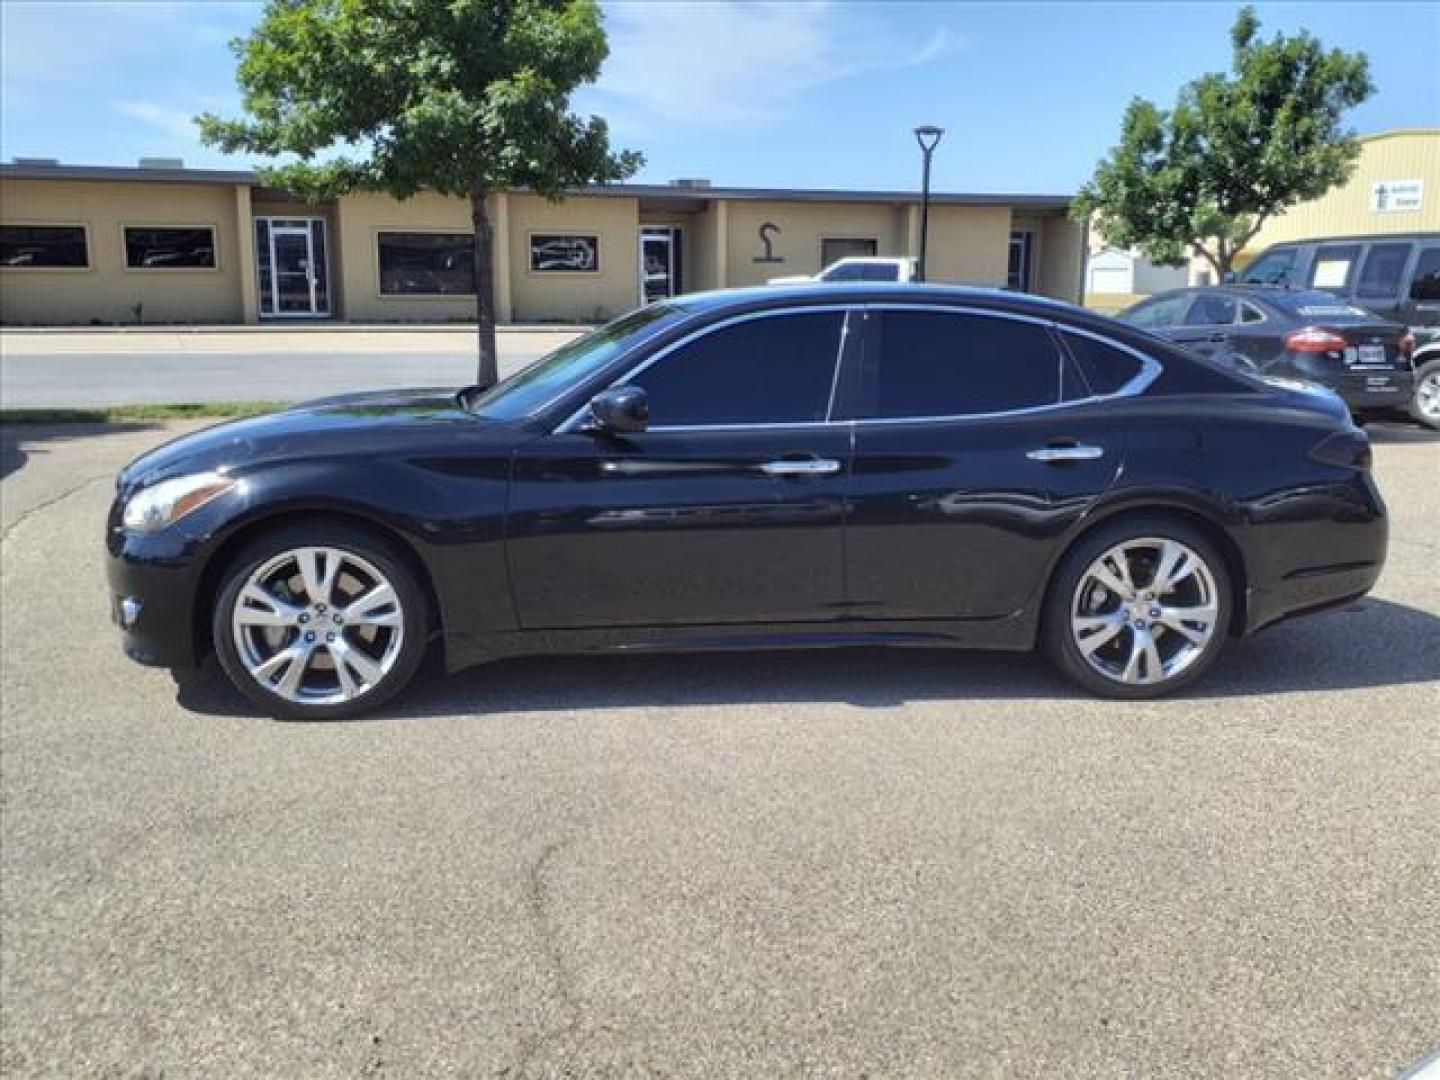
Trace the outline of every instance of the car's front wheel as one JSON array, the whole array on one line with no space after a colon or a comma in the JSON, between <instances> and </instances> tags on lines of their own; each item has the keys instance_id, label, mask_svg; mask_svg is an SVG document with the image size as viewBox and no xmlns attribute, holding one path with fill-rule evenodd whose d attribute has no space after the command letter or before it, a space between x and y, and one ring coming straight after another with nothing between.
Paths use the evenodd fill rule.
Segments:
<instances>
[{"instance_id":1,"label":"car's front wheel","mask_svg":"<svg viewBox=\"0 0 1440 1080\"><path fill-rule=\"evenodd\" d=\"M267 714L284 719L339 719L376 707L396 694L413 676L426 648L428 614L425 594L403 557L390 545L362 531L335 525L294 526L267 534L241 552L226 571L213 617L212 632L220 663L235 686Z\"/></svg>"},{"instance_id":2,"label":"car's front wheel","mask_svg":"<svg viewBox=\"0 0 1440 1080\"><path fill-rule=\"evenodd\" d=\"M1225 562L1217 548L1203 533L1178 519L1131 518L1100 529L1082 540L1064 559L1050 590L1044 619L1045 646L1051 658L1072 680L1099 695L1120 698L1149 698L1172 692L1198 678L1222 650L1231 616L1231 586Z\"/></svg>"}]
</instances>

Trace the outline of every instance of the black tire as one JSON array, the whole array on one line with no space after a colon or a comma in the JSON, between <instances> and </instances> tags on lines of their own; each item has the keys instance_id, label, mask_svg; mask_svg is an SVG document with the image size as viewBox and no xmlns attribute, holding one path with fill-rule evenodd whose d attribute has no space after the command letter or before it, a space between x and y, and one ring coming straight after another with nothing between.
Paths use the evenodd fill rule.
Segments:
<instances>
[{"instance_id":1,"label":"black tire","mask_svg":"<svg viewBox=\"0 0 1440 1080\"><path fill-rule=\"evenodd\" d=\"M266 715L284 720L334 720L355 716L381 706L406 686L424 658L429 634L430 614L427 594L401 552L390 542L363 530L336 523L317 522L276 527L244 548L225 570L212 619L212 635L218 659L231 683ZM292 701L261 685L242 659L232 620L240 594L252 574L286 552L305 547L326 547L359 558L383 575L398 598L400 639L388 672L350 700L329 703ZM353 627L341 630L342 635L355 632Z\"/></svg>"},{"instance_id":2,"label":"black tire","mask_svg":"<svg viewBox=\"0 0 1440 1080\"><path fill-rule=\"evenodd\" d=\"M1049 585L1042 618L1041 640L1045 652L1058 669L1076 684L1098 696L1120 699L1145 699L1171 694L1198 680L1220 655L1228 638L1233 609L1231 576L1222 553L1204 532L1179 518L1158 514L1129 516L1106 525L1081 538L1063 558ZM1128 683L1101 673L1084 656L1072 630L1071 614L1081 582L1092 564L1117 545L1149 538L1175 541L1190 549L1203 563L1214 582L1216 619L1208 640L1181 671L1152 683ZM1167 639L1163 629L1156 642Z\"/></svg>"},{"instance_id":3,"label":"black tire","mask_svg":"<svg viewBox=\"0 0 1440 1080\"><path fill-rule=\"evenodd\" d=\"M1421 362L1415 372L1415 383L1416 391L1412 399L1409 411L1411 418L1417 423L1430 430L1440 430L1440 417L1427 417L1421 407L1420 392L1423 382L1428 379L1440 378L1440 355Z\"/></svg>"}]
</instances>

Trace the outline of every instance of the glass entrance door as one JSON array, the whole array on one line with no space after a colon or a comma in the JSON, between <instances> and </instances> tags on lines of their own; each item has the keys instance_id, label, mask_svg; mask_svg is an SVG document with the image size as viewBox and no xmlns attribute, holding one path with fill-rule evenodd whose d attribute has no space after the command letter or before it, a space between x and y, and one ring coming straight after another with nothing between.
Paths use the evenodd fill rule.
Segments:
<instances>
[{"instance_id":1,"label":"glass entrance door","mask_svg":"<svg viewBox=\"0 0 1440 1080\"><path fill-rule=\"evenodd\" d=\"M257 218L255 222L260 312L263 317L313 317L327 315L329 311L324 222L322 218Z\"/></svg>"},{"instance_id":2,"label":"glass entrance door","mask_svg":"<svg viewBox=\"0 0 1440 1080\"><path fill-rule=\"evenodd\" d=\"M642 226L640 234L640 298L643 305L683 293L682 270L682 233L679 226L662 226Z\"/></svg>"}]
</instances>

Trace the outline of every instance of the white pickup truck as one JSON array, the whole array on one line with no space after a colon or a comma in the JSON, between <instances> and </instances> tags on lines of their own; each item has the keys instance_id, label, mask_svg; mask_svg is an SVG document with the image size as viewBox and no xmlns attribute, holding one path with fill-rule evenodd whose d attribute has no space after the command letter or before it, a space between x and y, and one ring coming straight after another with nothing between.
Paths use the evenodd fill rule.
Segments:
<instances>
[{"instance_id":1,"label":"white pickup truck","mask_svg":"<svg viewBox=\"0 0 1440 1080\"><path fill-rule=\"evenodd\" d=\"M853 256L840 259L814 275L797 275L774 277L768 280L768 284L792 284L810 282L910 282L916 279L916 259L908 257L868 256Z\"/></svg>"}]
</instances>

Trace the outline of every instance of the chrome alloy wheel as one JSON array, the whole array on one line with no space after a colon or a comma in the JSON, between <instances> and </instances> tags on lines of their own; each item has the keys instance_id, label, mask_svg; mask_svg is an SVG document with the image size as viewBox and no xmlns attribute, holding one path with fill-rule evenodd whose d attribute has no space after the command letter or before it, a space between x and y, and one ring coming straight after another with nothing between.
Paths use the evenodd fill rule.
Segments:
<instances>
[{"instance_id":1,"label":"chrome alloy wheel","mask_svg":"<svg viewBox=\"0 0 1440 1080\"><path fill-rule=\"evenodd\" d=\"M1107 550L1089 566L1078 582L1070 607L1070 631L1076 648L1093 669L1110 680L1128 684L1153 684L1173 678L1199 660L1216 633L1219 616L1218 592L1214 576L1202 557L1185 544L1166 538L1129 539Z\"/></svg>"},{"instance_id":2,"label":"chrome alloy wheel","mask_svg":"<svg viewBox=\"0 0 1440 1080\"><path fill-rule=\"evenodd\" d=\"M300 547L277 554L251 573L238 594L230 617L235 649L248 672L262 688L289 702L310 705L331 705L350 701L373 689L389 674L401 653L405 621L396 589L370 561L334 547Z\"/></svg>"},{"instance_id":3,"label":"chrome alloy wheel","mask_svg":"<svg viewBox=\"0 0 1440 1080\"><path fill-rule=\"evenodd\" d=\"M1415 393L1415 404L1422 417L1431 424L1440 424L1440 368L1435 368L1423 376Z\"/></svg>"}]
</instances>

